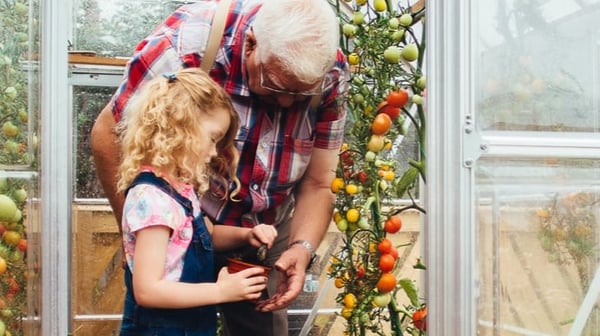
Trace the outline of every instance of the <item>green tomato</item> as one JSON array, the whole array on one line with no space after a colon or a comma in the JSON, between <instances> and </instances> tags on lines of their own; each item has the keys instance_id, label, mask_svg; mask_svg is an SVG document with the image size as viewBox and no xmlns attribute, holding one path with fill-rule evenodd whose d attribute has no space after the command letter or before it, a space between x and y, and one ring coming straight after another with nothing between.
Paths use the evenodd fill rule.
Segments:
<instances>
[{"instance_id":1,"label":"green tomato","mask_svg":"<svg viewBox=\"0 0 600 336\"><path fill-rule=\"evenodd\" d=\"M365 22L364 17L364 13L360 11L356 11L355 13L354 11L353 22L356 26L357 25L363 24Z\"/></svg>"},{"instance_id":2,"label":"green tomato","mask_svg":"<svg viewBox=\"0 0 600 336\"><path fill-rule=\"evenodd\" d=\"M402 26L407 27L411 25L413 21L413 18L411 14L407 13L400 15L400 17L399 22Z\"/></svg>"},{"instance_id":3,"label":"green tomato","mask_svg":"<svg viewBox=\"0 0 600 336\"><path fill-rule=\"evenodd\" d=\"M4 92L7 97L12 100L13 99L15 99L17 95L17 91L15 87L11 86L9 87L7 87Z\"/></svg>"},{"instance_id":4,"label":"green tomato","mask_svg":"<svg viewBox=\"0 0 600 336\"><path fill-rule=\"evenodd\" d=\"M396 46L389 46L384 52L384 58L388 63L395 64L399 62L401 55L401 50Z\"/></svg>"},{"instance_id":5,"label":"green tomato","mask_svg":"<svg viewBox=\"0 0 600 336\"><path fill-rule=\"evenodd\" d=\"M399 29L393 33L391 37L394 41L399 42L401 41L404 35L405 31L404 29Z\"/></svg>"},{"instance_id":6,"label":"green tomato","mask_svg":"<svg viewBox=\"0 0 600 336\"><path fill-rule=\"evenodd\" d=\"M373 302L375 306L380 307L386 307L391 301L391 295L390 293L386 293L384 294L378 295L374 297Z\"/></svg>"},{"instance_id":7,"label":"green tomato","mask_svg":"<svg viewBox=\"0 0 600 336\"><path fill-rule=\"evenodd\" d=\"M416 86L420 89L425 89L426 85L426 76L424 75L419 78L418 78L416 82Z\"/></svg>"},{"instance_id":8,"label":"green tomato","mask_svg":"<svg viewBox=\"0 0 600 336\"><path fill-rule=\"evenodd\" d=\"M347 23L343 25L342 30L343 33L346 37L351 38L355 36L357 29L357 27L356 26L352 24Z\"/></svg>"},{"instance_id":9,"label":"green tomato","mask_svg":"<svg viewBox=\"0 0 600 336\"><path fill-rule=\"evenodd\" d=\"M420 105L422 104L424 100L422 96L417 94L414 94L411 99L413 103L418 104L416 105Z\"/></svg>"},{"instance_id":10,"label":"green tomato","mask_svg":"<svg viewBox=\"0 0 600 336\"><path fill-rule=\"evenodd\" d=\"M376 153L372 151L367 151L367 153L365 155L365 161L367 162L371 162L375 161L376 157Z\"/></svg>"},{"instance_id":11,"label":"green tomato","mask_svg":"<svg viewBox=\"0 0 600 336\"><path fill-rule=\"evenodd\" d=\"M405 45L401 52L401 55L403 59L409 62L415 61L418 58L419 54L418 47L413 43Z\"/></svg>"},{"instance_id":12,"label":"green tomato","mask_svg":"<svg viewBox=\"0 0 600 336\"><path fill-rule=\"evenodd\" d=\"M14 201L9 197L3 194L0 194L0 221L11 221L14 217L16 213L17 207Z\"/></svg>"},{"instance_id":13,"label":"green tomato","mask_svg":"<svg viewBox=\"0 0 600 336\"><path fill-rule=\"evenodd\" d=\"M391 29L397 29L399 27L400 23L399 19L394 17L388 21L388 27Z\"/></svg>"}]
</instances>

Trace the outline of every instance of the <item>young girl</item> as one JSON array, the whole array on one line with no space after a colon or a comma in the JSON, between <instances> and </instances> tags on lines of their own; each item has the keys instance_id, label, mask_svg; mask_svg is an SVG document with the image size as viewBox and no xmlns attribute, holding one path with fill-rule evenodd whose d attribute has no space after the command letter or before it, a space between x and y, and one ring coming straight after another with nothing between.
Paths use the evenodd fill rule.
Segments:
<instances>
[{"instance_id":1,"label":"young girl","mask_svg":"<svg viewBox=\"0 0 600 336\"><path fill-rule=\"evenodd\" d=\"M227 94L199 68L187 68L176 73L160 76L148 83L118 127L123 154L118 173L118 190L125 193L122 226L124 248L126 259L125 281L127 290L120 335L216 335L216 304L244 300L257 300L267 284L261 268L250 268L231 275L226 268L221 269L215 283L213 250L233 249L246 244L271 247L277 234L275 228L269 225L258 225L253 229L212 224L204 221L197 193L202 194L207 188L209 176L233 187L227 197L234 198L239 190L239 182L235 174L239 157L233 143L239 121Z\"/></svg>"}]
</instances>

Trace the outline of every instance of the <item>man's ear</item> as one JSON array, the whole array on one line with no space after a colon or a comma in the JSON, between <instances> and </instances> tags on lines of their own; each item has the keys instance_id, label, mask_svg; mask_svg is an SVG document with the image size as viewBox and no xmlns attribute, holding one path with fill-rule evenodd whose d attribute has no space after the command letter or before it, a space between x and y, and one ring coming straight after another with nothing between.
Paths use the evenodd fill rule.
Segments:
<instances>
[{"instance_id":1,"label":"man's ear","mask_svg":"<svg viewBox=\"0 0 600 336\"><path fill-rule=\"evenodd\" d=\"M244 51L245 57L249 57L255 49L256 47L256 39L254 34L252 30L250 28L248 31L247 29L245 36Z\"/></svg>"}]
</instances>

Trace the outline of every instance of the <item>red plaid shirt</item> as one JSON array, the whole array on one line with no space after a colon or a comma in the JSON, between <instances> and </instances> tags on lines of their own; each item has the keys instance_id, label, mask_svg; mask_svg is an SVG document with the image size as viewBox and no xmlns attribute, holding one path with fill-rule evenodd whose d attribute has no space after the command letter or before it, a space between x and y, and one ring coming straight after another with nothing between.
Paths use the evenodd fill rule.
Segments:
<instances>
[{"instance_id":1,"label":"red plaid shirt","mask_svg":"<svg viewBox=\"0 0 600 336\"><path fill-rule=\"evenodd\" d=\"M243 50L244 36L262 2L255 0L233 0L227 21L223 40L210 74L213 79L222 85L231 96L234 106L240 117L241 123L235 142L241 154L240 163L237 173L242 185L241 193L237 196L242 202L220 201L210 194L220 194L218 186L213 185L210 192L202 199L202 208L215 222L233 225L251 226L258 222L275 224L276 208L280 206L303 176L311 157L312 148L335 149L340 147L343 137L346 113L342 95L347 94L349 71L344 54L338 50L336 63L324 80L326 89L319 107L313 109L309 101L297 103L289 108L278 108L264 103L248 90ZM153 77L168 72L174 72L183 67L199 66L206 46L211 23L216 7L216 1L202 1L183 6L172 14L138 45L127 67L124 78L115 95L113 110L114 117L118 121L137 89Z\"/></svg>"}]
</instances>

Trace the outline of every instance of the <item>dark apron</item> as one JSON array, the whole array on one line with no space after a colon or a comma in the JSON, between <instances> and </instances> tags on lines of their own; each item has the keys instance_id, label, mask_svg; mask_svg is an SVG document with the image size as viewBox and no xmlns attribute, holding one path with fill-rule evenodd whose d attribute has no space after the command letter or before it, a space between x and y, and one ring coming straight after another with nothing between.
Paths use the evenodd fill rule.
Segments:
<instances>
[{"instance_id":1,"label":"dark apron","mask_svg":"<svg viewBox=\"0 0 600 336\"><path fill-rule=\"evenodd\" d=\"M121 336L168 336L184 335L189 336L216 336L217 317L216 306L212 305L192 308L176 309L170 309L148 308L140 306L136 303L133 288L131 270L126 265L125 272L126 295L124 307L123 320L120 333ZM215 276L212 239L207 229L202 214L193 219L193 238L184 256L182 275L179 281L189 283L215 282ZM149 172L144 172L137 176L127 190L138 184L150 184L157 187L175 199L184 209L187 216L193 217L193 210L191 201L178 193L164 180Z\"/></svg>"}]
</instances>

